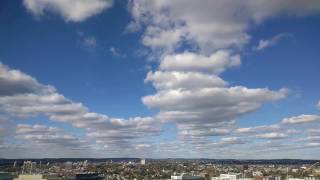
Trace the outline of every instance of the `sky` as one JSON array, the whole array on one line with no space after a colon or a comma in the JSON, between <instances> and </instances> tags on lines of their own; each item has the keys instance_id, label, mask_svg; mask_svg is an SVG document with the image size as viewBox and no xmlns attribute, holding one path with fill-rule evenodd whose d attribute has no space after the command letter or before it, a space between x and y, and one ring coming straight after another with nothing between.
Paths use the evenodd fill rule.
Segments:
<instances>
[{"instance_id":1,"label":"sky","mask_svg":"<svg viewBox=\"0 0 320 180\"><path fill-rule=\"evenodd\" d=\"M266 159L277 158L304 159L319 159L320 155L320 60L320 2L316 0L245 0L241 1L223 0L76 0L3 0L0 4L0 158L49 158L82 157L106 158L111 157L167 158Z\"/></svg>"}]
</instances>

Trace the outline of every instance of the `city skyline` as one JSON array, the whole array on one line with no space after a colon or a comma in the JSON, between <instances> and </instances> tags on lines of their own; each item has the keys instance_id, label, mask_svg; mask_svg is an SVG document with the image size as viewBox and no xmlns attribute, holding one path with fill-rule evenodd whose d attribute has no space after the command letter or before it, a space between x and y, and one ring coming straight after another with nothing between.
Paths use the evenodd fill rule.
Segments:
<instances>
[{"instance_id":1,"label":"city skyline","mask_svg":"<svg viewBox=\"0 0 320 180\"><path fill-rule=\"evenodd\" d=\"M320 2L316 0L301 1L297 0L246 0L242 1L224 0L205 0L201 1L181 0L172 1L168 0L33 0L14 1L5 0L0 3L0 158L48 158L83 157L87 158L120 157L163 158L267 159L278 158L303 159L317 159L320 155L320 70L319 52L320 44Z\"/></svg>"}]
</instances>

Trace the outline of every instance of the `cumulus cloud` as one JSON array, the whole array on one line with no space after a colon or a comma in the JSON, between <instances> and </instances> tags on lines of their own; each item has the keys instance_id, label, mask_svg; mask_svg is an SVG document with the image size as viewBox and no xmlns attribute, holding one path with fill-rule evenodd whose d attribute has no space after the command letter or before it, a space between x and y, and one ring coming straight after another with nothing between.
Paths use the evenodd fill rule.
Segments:
<instances>
[{"instance_id":1,"label":"cumulus cloud","mask_svg":"<svg viewBox=\"0 0 320 180\"><path fill-rule=\"evenodd\" d=\"M254 50L259 51L264 49L275 45L282 39L287 37L291 37L293 35L289 34L281 33L283 34L279 34L275 36L270 39L260 40L257 46L253 48Z\"/></svg>"},{"instance_id":2,"label":"cumulus cloud","mask_svg":"<svg viewBox=\"0 0 320 180\"><path fill-rule=\"evenodd\" d=\"M271 101L275 101L284 98L287 94L287 90L281 90L277 92L272 91L268 89L249 89L245 87L237 86L236 87L226 88L205 88L197 90L183 90L179 89L164 91L160 91L155 95L147 96L143 98L143 102L149 107L157 107L163 110L179 111L190 110L194 110L196 113L196 110L202 109L206 111L208 110L212 112L224 110L228 111L234 111L234 114L242 114L247 112L251 112L255 110L260 107L263 102Z\"/></svg>"},{"instance_id":3,"label":"cumulus cloud","mask_svg":"<svg viewBox=\"0 0 320 180\"><path fill-rule=\"evenodd\" d=\"M7 117L1 116L0 117L0 147L5 142L8 137L9 139L11 134L12 136L12 125L9 121Z\"/></svg>"},{"instance_id":4,"label":"cumulus cloud","mask_svg":"<svg viewBox=\"0 0 320 180\"><path fill-rule=\"evenodd\" d=\"M223 145L221 146L230 145L241 144L245 144L245 142L238 137L225 137L227 138L223 138L218 142L216 143L219 145Z\"/></svg>"},{"instance_id":5,"label":"cumulus cloud","mask_svg":"<svg viewBox=\"0 0 320 180\"><path fill-rule=\"evenodd\" d=\"M290 141L294 144L297 142L302 142L306 143L315 141L320 134L319 130L313 128L317 127L316 122L320 122L317 119L317 115L306 115L302 114L302 115L291 117L285 118L281 120L274 124L268 125L262 125L251 127L245 127L237 128L230 134L235 134L241 137L252 139L264 139L270 141L268 142L273 142L273 139L277 141L282 139L286 139L286 141ZM313 126L308 126L311 122Z\"/></svg>"},{"instance_id":6,"label":"cumulus cloud","mask_svg":"<svg viewBox=\"0 0 320 180\"><path fill-rule=\"evenodd\" d=\"M291 4L285 1L281 3L265 1L259 2L249 0L240 2L228 1L205 1L201 3L190 1L130 1L129 8L132 15L132 21L127 27L132 30L144 28L144 33L142 37L142 44L153 49L165 49L165 53L161 54L158 70L148 73L145 82L151 82L158 91L153 95L149 95L142 98L143 103L150 108L156 108L160 110L156 117L164 122L169 121L176 122L181 135L200 136L206 136L224 134L228 134L234 126L223 127L227 124L242 116L257 110L265 103L279 100L287 96L289 90L283 89L276 91L264 88L251 89L243 86L229 87L227 82L218 76L227 69L241 65L240 56L230 49L240 47L249 41L250 37L246 32L251 22L259 23L263 20L284 12L292 14L305 14L300 11L309 13L315 11L310 5L301 6L298 2ZM187 51L176 53L175 49L182 43L189 43L196 47L194 52ZM219 134L216 129L223 129ZM314 4L314 0L307 3Z\"/></svg>"},{"instance_id":7,"label":"cumulus cloud","mask_svg":"<svg viewBox=\"0 0 320 180\"><path fill-rule=\"evenodd\" d=\"M144 30L141 38L142 44L149 48L159 56L159 68L149 72L144 82L152 83L156 90L154 94L142 97L142 101L147 107L158 109L159 113L155 117L163 122L174 122L178 130L178 137L180 141L191 141L198 149L210 143L209 136L230 136L237 135L249 138L271 139L282 139L294 134L298 134L299 130L294 129L284 130L283 123L253 127L236 128L236 120L243 116L256 111L265 103L278 101L288 96L289 90L285 88L277 90L273 90L266 88L251 88L239 85L230 86L228 82L221 78L221 74L228 69L241 65L241 58L237 51L250 41L248 30L252 24L257 25L265 20L279 15L302 16L319 12L316 0L310 0L302 2L285 0L275 1L258 1L248 0L236 2L231 0L222 1L208 0L198 2L186 0L180 0L174 1L164 0L156 1L143 0L139 1L130 1L129 8L133 20L128 25L127 30L131 31ZM269 40L260 41L259 50L276 44L280 39L290 36L289 34L279 34Z\"/></svg>"},{"instance_id":8,"label":"cumulus cloud","mask_svg":"<svg viewBox=\"0 0 320 180\"><path fill-rule=\"evenodd\" d=\"M30 76L23 73L17 70L13 70L1 63L0 64L0 85L1 83L0 90L0 96L9 96L17 94L26 94L30 93L35 92L39 94L44 94L52 92L56 91L55 90L52 86L40 84L38 81Z\"/></svg>"},{"instance_id":9,"label":"cumulus cloud","mask_svg":"<svg viewBox=\"0 0 320 180\"><path fill-rule=\"evenodd\" d=\"M313 128L309 129L308 128L307 132L309 135L314 136L318 136L319 135L320 137L320 129L316 129Z\"/></svg>"},{"instance_id":10,"label":"cumulus cloud","mask_svg":"<svg viewBox=\"0 0 320 180\"><path fill-rule=\"evenodd\" d=\"M255 111L259 109L263 103L276 101L286 97L288 93L288 89L282 89L274 91L264 88L251 89L243 86L238 86L228 87L228 83L220 78L218 75L227 69L240 64L240 57L237 55L231 55L229 52L221 50L216 52L209 56L193 53L186 52L182 54L168 55L163 57L160 61L159 70L153 72L149 72L144 82L151 82L158 91L153 95L149 95L142 98L143 103L150 108L158 108L160 111L156 117L164 122L176 122L179 130L180 137L193 139L194 138L214 136L228 135L234 127L234 120L242 116Z\"/></svg>"},{"instance_id":11,"label":"cumulus cloud","mask_svg":"<svg viewBox=\"0 0 320 180\"><path fill-rule=\"evenodd\" d=\"M243 1L235 2L231 0L222 1L216 0L209 0L201 1L201 3L190 0L180 0L176 1L164 0L147 0L135 1L131 0L129 5L132 16L132 20L127 29L136 30L142 27L146 26L146 32L142 38L143 44L149 47L167 48L171 49L183 41L194 42L198 47L204 51L210 51L214 49L226 48L243 45L249 41L250 37L246 32L250 24L254 23L258 24L264 20L282 14L296 15L300 16L312 13L319 12L319 8L317 0L309 0L302 2L298 0L291 1L291 0L270 1L266 0L260 1L247 0Z\"/></svg>"},{"instance_id":12,"label":"cumulus cloud","mask_svg":"<svg viewBox=\"0 0 320 180\"><path fill-rule=\"evenodd\" d=\"M272 132L271 133L257 134L256 136L257 138L268 139L280 139L287 138L288 136L288 135L284 133L280 133Z\"/></svg>"},{"instance_id":13,"label":"cumulus cloud","mask_svg":"<svg viewBox=\"0 0 320 180\"><path fill-rule=\"evenodd\" d=\"M146 117L142 118L138 117L127 119L112 118L105 115L89 111L89 109L82 104L74 102L58 93L56 89L51 86L42 85L37 80L26 74L18 70L14 70L1 64L0 69L0 78L4 83L0 84L1 93L0 96L0 105L2 113L9 117L13 117L26 118L41 115L47 116L50 120L70 124L75 127L86 129L88 138L89 136L94 141L105 141L124 142L130 144L128 141L158 134L162 130L159 124L153 117ZM43 142L50 141L57 143L62 143L66 138L68 139L67 143L75 144L74 143L76 137L64 136L58 135L57 129L36 125L32 126L26 125L19 125L16 132L21 140L30 140L45 143ZM52 133L54 134L53 136L49 135ZM32 134L38 134L35 136Z\"/></svg>"},{"instance_id":14,"label":"cumulus cloud","mask_svg":"<svg viewBox=\"0 0 320 180\"><path fill-rule=\"evenodd\" d=\"M283 124L302 124L316 122L320 121L320 116L316 115L307 115L303 114L301 115L288 118L284 118L282 121Z\"/></svg>"},{"instance_id":15,"label":"cumulus cloud","mask_svg":"<svg viewBox=\"0 0 320 180\"><path fill-rule=\"evenodd\" d=\"M183 31L180 29L176 29L165 31L164 32L161 28L153 27L148 27L146 31L146 34L142 40L142 43L146 46L153 48L167 48L172 50L176 46L183 36Z\"/></svg>"},{"instance_id":16,"label":"cumulus cloud","mask_svg":"<svg viewBox=\"0 0 320 180\"><path fill-rule=\"evenodd\" d=\"M159 51L159 67L148 73L145 82L150 83L155 87L155 93L142 98L143 103L150 108L155 108L160 111L153 117L137 117L125 119L113 118L103 114L92 112L84 105L73 101L58 93L56 89L50 86L40 84L33 78L22 72L5 67L2 75L5 83L0 83L0 109L9 116L28 117L39 115L46 115L50 120L70 124L75 127L85 129L87 138L97 146L107 150L131 152L154 149L153 143L149 143L150 137L158 135L162 132L162 124L168 122L175 124L178 132L177 139L170 143L159 145L159 151L166 150L185 156L194 155L198 152L209 152L232 145L240 145L246 143L243 138L256 138L270 141L288 138L296 129L280 132L286 124L300 124L306 121L316 121L309 117L297 117L287 118L277 125L263 125L255 127L237 128L237 119L248 114L256 111L266 103L280 100L287 97L289 91L285 88L277 90L265 88L252 88L240 85L231 85L220 77L225 70L242 65L239 50L251 39L248 30L252 24L258 24L266 19L285 14L296 16L302 16L319 11L318 0L301 1L297 0L260 1L252 0L237 1L229 0L206 0L199 2L188 0L141 0L137 1L131 0L129 4L129 10L132 16L132 20L126 29L130 31L143 30L141 39L141 43L153 51ZM102 0L94 0L90 1L82 0L55 1L24 0L24 4L35 16L40 16L48 11L59 14L67 21L79 22L99 13L112 5L112 1ZM16 133L21 140L43 143L50 141L58 143L64 138L64 133L54 128L44 127L37 125L20 125ZM7 74L13 71L18 71L22 79L17 82ZM281 37L263 43L262 48L276 43ZM109 51L115 55L120 51L111 47ZM75 137L66 135L73 143ZM221 153L236 153L229 151L221 151ZM48 137L38 136L40 132ZM288 147L284 144L278 147ZM11 91L14 86L17 90ZM73 7L76 2L76 8Z\"/></svg>"},{"instance_id":17,"label":"cumulus cloud","mask_svg":"<svg viewBox=\"0 0 320 180\"><path fill-rule=\"evenodd\" d=\"M183 54L168 55L166 56L161 60L160 67L161 70L168 70L173 71L171 70L180 71L193 71L208 72L216 74L220 74L222 72L227 68L238 66L241 64L240 56L238 55L231 55L229 52L221 50L214 53L209 56L205 56L193 53L188 52L184 52Z\"/></svg>"},{"instance_id":18,"label":"cumulus cloud","mask_svg":"<svg viewBox=\"0 0 320 180\"><path fill-rule=\"evenodd\" d=\"M206 152L210 149L224 148L233 145L240 145L248 142L243 140L246 136L235 137L234 132L240 134L257 133L256 138L272 140L280 140L289 137L290 132L279 133L279 125L269 125L237 129L234 119L258 109L261 104L265 102L278 100L286 96L287 90L272 91L267 89L251 89L243 87L230 87L214 73L174 71L167 70L152 72L147 76L146 81L154 83L157 90L159 90L155 96L161 92L169 92L177 90L182 92L181 97L159 98L153 107L159 107L162 111L154 117L138 117L126 119L111 118L103 114L91 112L83 104L74 102L59 94L54 87L40 84L36 79L18 70L14 70L2 65L0 78L4 79L9 83L1 83L0 89L9 89L5 86L22 87L28 91L15 91L15 93L4 93L0 95L0 107L4 113L12 117L28 117L38 115L46 115L51 120L70 124L78 128L83 128L87 131L84 139L67 133L59 128L40 125L17 124L15 138L24 143L19 145L0 142L0 153L6 154L13 149L15 153L22 153L25 148L33 148L27 145L52 147L51 150L57 154L71 149L84 151L98 148L102 151L117 153L122 149L121 153L149 155L158 150L165 152L172 150L171 153L177 150L182 151L180 146L185 146L195 152L199 150ZM161 120L169 120L175 122L179 131L177 146L167 147L157 146L145 140L153 136L161 134ZM315 135L305 138L310 147L315 147L318 139ZM224 136L216 141L206 139L213 136ZM7 121L0 121L2 128L8 122ZM11 73L18 74L18 78L12 78ZM186 96L183 92L193 92ZM212 99L207 101L202 96ZM267 133L259 134L262 130ZM188 83L197 84L193 86ZM34 89L27 87L31 85ZM0 129L1 134L4 129ZM202 91L206 94L201 95Z\"/></svg>"},{"instance_id":19,"label":"cumulus cloud","mask_svg":"<svg viewBox=\"0 0 320 180\"><path fill-rule=\"evenodd\" d=\"M219 77L215 75L211 75L203 73L195 72L189 72L169 71L171 72L165 71L158 71L154 72L149 72L146 77L145 82L152 82L154 86L158 89L174 89L178 88L191 89L196 89L208 87L224 87L228 84L227 83Z\"/></svg>"},{"instance_id":20,"label":"cumulus cloud","mask_svg":"<svg viewBox=\"0 0 320 180\"><path fill-rule=\"evenodd\" d=\"M57 14L63 17L63 19L67 22L80 22L100 13L104 10L110 8L113 4L113 0L24 0L23 3L26 9L30 11L34 16L39 17L43 15L44 13L49 12Z\"/></svg>"},{"instance_id":21,"label":"cumulus cloud","mask_svg":"<svg viewBox=\"0 0 320 180\"><path fill-rule=\"evenodd\" d=\"M35 145L48 145L53 147L54 148L76 148L74 149L82 148L86 148L89 146L89 142L84 140L82 140L72 135L67 134L61 130L57 128L53 127L49 127L42 125L35 124L35 125L22 124L18 124L16 128L16 138Z\"/></svg>"},{"instance_id":22,"label":"cumulus cloud","mask_svg":"<svg viewBox=\"0 0 320 180\"><path fill-rule=\"evenodd\" d=\"M235 132L238 133L248 133L248 134L252 133L256 133L266 131L272 131L281 129L279 125L275 124L271 125L264 125L253 127L238 128Z\"/></svg>"}]
</instances>

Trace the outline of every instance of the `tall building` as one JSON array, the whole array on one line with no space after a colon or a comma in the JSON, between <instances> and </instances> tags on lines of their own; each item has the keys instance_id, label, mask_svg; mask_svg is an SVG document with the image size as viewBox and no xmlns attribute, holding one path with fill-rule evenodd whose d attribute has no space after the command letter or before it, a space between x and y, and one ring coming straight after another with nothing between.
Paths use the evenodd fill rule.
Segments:
<instances>
[{"instance_id":1,"label":"tall building","mask_svg":"<svg viewBox=\"0 0 320 180\"><path fill-rule=\"evenodd\" d=\"M186 174L182 174L180 175L176 176L178 175L171 176L171 180L203 180L205 179L201 176L195 176Z\"/></svg>"},{"instance_id":2,"label":"tall building","mask_svg":"<svg viewBox=\"0 0 320 180\"><path fill-rule=\"evenodd\" d=\"M141 162L139 162L143 165L147 164L146 163L146 160L145 159L141 159Z\"/></svg>"}]
</instances>

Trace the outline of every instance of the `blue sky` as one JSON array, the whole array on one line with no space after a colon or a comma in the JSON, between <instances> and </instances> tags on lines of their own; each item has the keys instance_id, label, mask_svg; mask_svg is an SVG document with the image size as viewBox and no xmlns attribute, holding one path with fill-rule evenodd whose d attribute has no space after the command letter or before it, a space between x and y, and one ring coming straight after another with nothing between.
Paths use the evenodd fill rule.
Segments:
<instances>
[{"instance_id":1,"label":"blue sky","mask_svg":"<svg viewBox=\"0 0 320 180\"><path fill-rule=\"evenodd\" d=\"M90 6L83 0L68 0L64 3L34 0L12 1L0 2L0 59L2 63L0 77L0 108L2 126L11 130L9 134L4 128L0 129L0 151L3 157L46 157L87 156L88 152L94 157L138 156L143 157L200 157L223 158L256 158L260 151L276 152L263 158L315 158L319 155L320 139L320 132L313 132L320 124L319 110L317 106L320 99L320 86L318 82L320 63L319 59L320 5L316 0L309 0L303 5L285 0L281 3L262 1L262 4L246 1L230 5L216 1L206 1L199 3L190 1L186 3L162 1L157 2L110 0L94 0ZM28 99L22 100L21 96L34 95L38 98L48 98L56 93L64 97L60 100L51 104L46 101L42 104ZM22 155L25 149L32 149L29 145L54 147L53 151ZM93 125L91 120L86 119L88 113L95 113L98 123ZM16 89L28 87L31 91L14 93ZM77 110L65 112L68 117L60 112L70 106ZM261 149L262 144L274 144L269 148ZM60 108L56 111L43 110L47 107ZM84 11L73 7L72 3L77 3ZM14 70L19 71L16 79L12 74ZM249 156L246 148L254 147ZM216 85L218 81L223 81L225 85ZM119 148L127 150L119 154ZM196 60L186 64L192 57ZM187 80L177 82L180 77ZM217 156L215 152L225 152ZM54 86L55 90L47 90Z\"/></svg>"}]
</instances>

